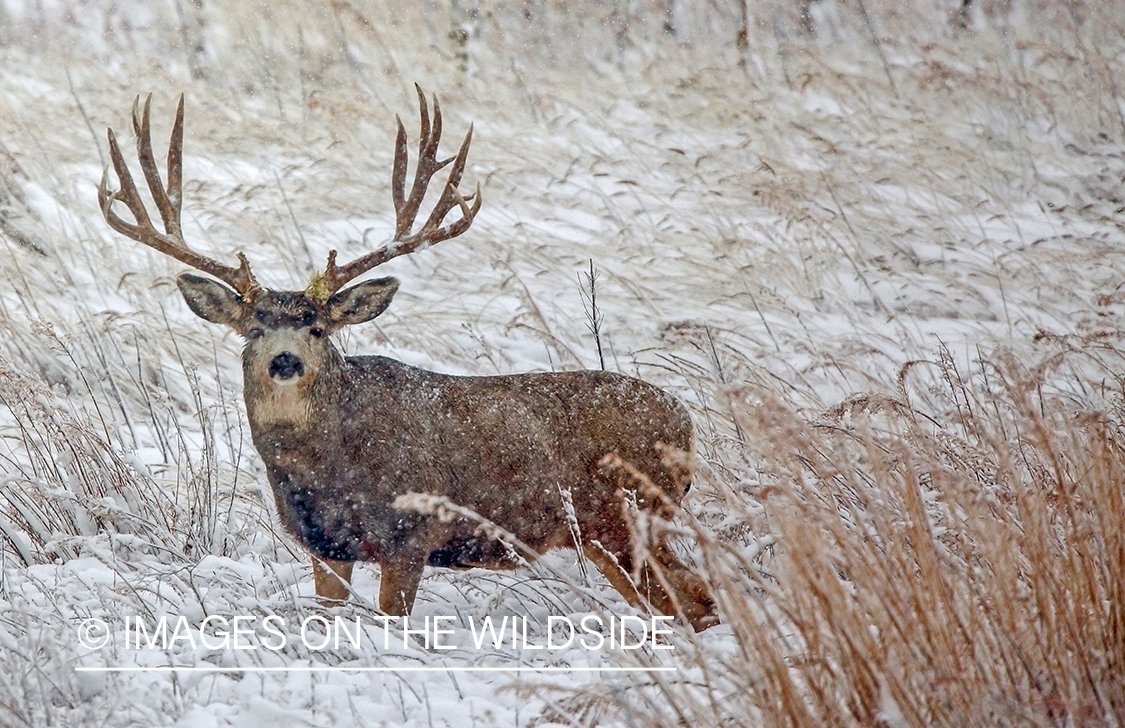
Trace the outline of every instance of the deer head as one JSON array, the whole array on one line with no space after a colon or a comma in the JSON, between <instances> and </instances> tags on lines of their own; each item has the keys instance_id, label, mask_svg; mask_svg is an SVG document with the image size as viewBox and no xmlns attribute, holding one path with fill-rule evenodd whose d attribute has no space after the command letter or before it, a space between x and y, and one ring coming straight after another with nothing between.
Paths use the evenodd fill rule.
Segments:
<instances>
[{"instance_id":1,"label":"deer head","mask_svg":"<svg viewBox=\"0 0 1125 728\"><path fill-rule=\"evenodd\" d=\"M400 284L392 277L367 280L345 288L349 282L387 261L460 235L470 227L482 203L480 188L466 198L458 190L473 135L471 125L456 155L440 161L437 156L443 126L440 105L434 96L432 125L425 95L416 85L420 108L421 126L418 159L409 194L406 190L408 156L406 131L398 116L391 189L396 213L395 235L390 243L343 266L336 264L337 251L330 251L325 270L314 275L303 291L277 291L260 287L244 254L238 253L238 266L228 266L195 252L184 241L181 226L184 96L180 96L167 157L167 185L162 180L153 155L150 128L150 94L141 107L139 97L134 101L132 118L141 168L165 230L157 231L139 194L112 129L108 130L109 153L121 189L110 191L107 166L98 189L100 207L108 224L116 231L195 268L211 277L184 273L176 281L189 308L204 320L229 326L245 338L244 367L249 377L246 386L285 387L310 382L324 365L337 356L328 338L341 327L367 322L385 311ZM415 220L432 176L452 162L447 181L433 210L419 230L413 231ZM114 202L123 202L135 221L128 223L114 211ZM444 220L457 207L461 216L447 225Z\"/></svg>"}]
</instances>

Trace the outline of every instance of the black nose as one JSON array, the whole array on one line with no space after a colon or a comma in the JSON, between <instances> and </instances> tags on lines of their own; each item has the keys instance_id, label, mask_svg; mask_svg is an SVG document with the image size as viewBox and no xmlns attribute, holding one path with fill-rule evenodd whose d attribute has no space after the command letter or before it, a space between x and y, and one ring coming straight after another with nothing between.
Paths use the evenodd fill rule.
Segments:
<instances>
[{"instance_id":1,"label":"black nose","mask_svg":"<svg viewBox=\"0 0 1125 728\"><path fill-rule=\"evenodd\" d=\"M304 372L304 365L298 357L289 352L282 352L273 359L269 366L269 375L284 380L290 379L294 376L303 376Z\"/></svg>"}]
</instances>

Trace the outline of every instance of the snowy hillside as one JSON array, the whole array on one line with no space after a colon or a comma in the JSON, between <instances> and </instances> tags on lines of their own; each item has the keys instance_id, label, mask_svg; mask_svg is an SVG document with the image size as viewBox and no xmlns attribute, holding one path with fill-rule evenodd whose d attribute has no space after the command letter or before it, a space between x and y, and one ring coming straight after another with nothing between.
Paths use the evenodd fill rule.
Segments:
<instances>
[{"instance_id":1,"label":"snowy hillside","mask_svg":"<svg viewBox=\"0 0 1125 728\"><path fill-rule=\"evenodd\" d=\"M818 0L807 2L418 2L166 3L0 0L0 567L0 723L7 725L406 725L410 726L967 724L1120 725L1125 713L1125 596L1120 485L1125 259L1125 4L1042 0L973 3ZM654 382L689 405L697 430L697 475L680 520L682 554L710 578L725 623L696 636L677 626L668 650L570 647L537 651L474 641L483 620L523 620L531 644L544 643L549 617L637 615L600 575L564 550L513 572L427 570L412 620L452 616L448 651L378 625L378 567L358 565L353 603L325 610L316 602L306 554L282 528L245 418L238 337L191 314L173 281L185 267L109 230L97 207L97 183L109 158L104 128L113 126L132 160L132 99L151 92L156 153L162 158L178 94L186 93L183 234L194 247L229 264L244 251L264 286L301 290L335 247L348 260L386 242L393 230L390 173L396 113L416 139L415 83L441 97L449 154L471 122L475 133L464 188L481 182L485 206L467 235L379 267L403 284L387 314L339 337L346 353L377 353L440 372L483 375L599 367L588 296L592 264L606 368ZM244 616L258 629L274 614L284 647L210 647L196 631L160 649L139 649L129 624ZM311 647L300 624L335 618L364 628L361 643ZM91 618L110 629L105 646L82 646L80 627Z\"/></svg>"}]
</instances>

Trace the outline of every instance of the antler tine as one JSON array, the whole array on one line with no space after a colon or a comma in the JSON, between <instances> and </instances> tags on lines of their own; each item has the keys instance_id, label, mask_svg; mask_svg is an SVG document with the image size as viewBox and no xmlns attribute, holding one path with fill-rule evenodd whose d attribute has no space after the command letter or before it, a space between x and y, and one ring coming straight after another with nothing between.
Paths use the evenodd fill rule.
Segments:
<instances>
[{"instance_id":1,"label":"antler tine","mask_svg":"<svg viewBox=\"0 0 1125 728\"><path fill-rule=\"evenodd\" d=\"M117 232L153 248L228 284L245 299L252 297L260 288L250 270L248 261L242 253L238 253L239 267L226 266L191 250L183 239L180 220L182 201L182 157L184 97L181 93L169 145L167 170L168 186L164 187L153 156L150 128L150 93L141 108L139 95L134 101L132 119L137 141L138 158L150 192L160 214L165 232L158 231L153 224L122 154L112 129L107 130L111 161L120 185L120 190L111 191L108 186L108 167L104 170L98 191L99 204L107 223ZM125 222L112 210L115 201L123 202L134 218L134 223Z\"/></svg>"},{"instance_id":2,"label":"antler tine","mask_svg":"<svg viewBox=\"0 0 1125 728\"><path fill-rule=\"evenodd\" d=\"M442 117L437 96L433 97L434 112L432 128L424 92L415 84L420 110L420 131L418 157L414 178L409 197L402 201L401 193L405 185L405 177L408 158L405 134L400 122L399 144L396 145L394 172L398 178L399 195L396 199L396 229L395 240L399 240L408 235L427 190L429 182L434 174L448 164L450 160L440 161L436 158L442 130Z\"/></svg>"},{"instance_id":3,"label":"antler tine","mask_svg":"<svg viewBox=\"0 0 1125 728\"><path fill-rule=\"evenodd\" d=\"M471 123L467 133L456 156L442 163L442 167L452 161L453 165L450 171L446 187L419 234L426 231L437 229L454 206L461 204L459 201L460 195L457 189L464 171L473 132L473 127ZM475 193L469 198L477 198L477 206L479 210L479 193ZM472 216L468 216L471 223Z\"/></svg>"},{"instance_id":4,"label":"antler tine","mask_svg":"<svg viewBox=\"0 0 1125 728\"><path fill-rule=\"evenodd\" d=\"M434 95L432 125L424 92L416 83L421 119L418 157L413 182L408 196L405 191L408 162L408 138L401 119L396 115L397 129L392 175L392 197L396 212L395 234L392 243L342 266L336 266L336 251L331 251L325 272L314 277L307 289L311 295L325 300L349 281L369 270L394 258L460 235L470 227L482 203L479 182L474 193L465 198L457 189L463 175L472 139L473 129L471 125L456 155L444 160L438 160L437 155L442 129L442 119L439 100ZM438 201L423 226L416 233L411 231L433 175L453 163ZM444 220L455 207L461 209L462 217L443 227Z\"/></svg>"},{"instance_id":5,"label":"antler tine","mask_svg":"<svg viewBox=\"0 0 1125 728\"><path fill-rule=\"evenodd\" d=\"M180 189L172 189L173 182L178 182L178 165L174 175L171 163L169 171L169 190L164 189L157 169L153 154L150 130L150 104L152 96L150 93L145 99L142 114L138 111L139 95L134 101L132 119L136 140L138 157L147 183L153 199L161 216L164 227L168 234L182 241L179 219L179 209L173 205L170 199L171 193L180 198ZM177 116L177 126L181 126L181 139L182 133L183 96L181 95ZM170 161L176 146L174 142L170 146L169 153Z\"/></svg>"}]
</instances>

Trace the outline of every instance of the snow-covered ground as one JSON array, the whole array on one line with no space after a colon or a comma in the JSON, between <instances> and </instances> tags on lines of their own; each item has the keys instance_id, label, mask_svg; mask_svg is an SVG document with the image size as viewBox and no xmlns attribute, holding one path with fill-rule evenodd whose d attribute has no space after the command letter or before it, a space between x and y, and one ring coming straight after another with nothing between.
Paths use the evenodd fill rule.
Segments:
<instances>
[{"instance_id":1,"label":"snow-covered ground","mask_svg":"<svg viewBox=\"0 0 1125 728\"><path fill-rule=\"evenodd\" d=\"M755 479L724 401L729 388L766 392L814 414L864 392L926 392L934 368L906 365L946 353L970 370L982 353L1007 349L1033 362L1056 351L1060 336L1116 332L1125 278L1125 110L1121 3L1010 2L975 6L962 30L949 2L851 4L828 0L808 4L814 34L803 30L799 4L751 3L748 49L736 48L740 3L564 3L278 4L3 2L0 8L0 443L0 723L66 725L379 725L460 726L631 723L611 696L653 681L706 681L706 665L737 649L729 627L672 638L673 650L476 648L470 628L485 619L525 618L531 642L543 642L548 617L634 614L594 571L587 575L568 551L516 572L427 570L414 618L453 616L451 650L430 649L374 622L378 568L358 567L355 604L325 611L312 598L311 571L297 544L281 530L244 418L237 336L193 317L172 282L182 266L111 232L99 215L95 188L107 158L105 126L127 139L133 96L150 92L159 155L180 91L187 93L184 230L193 246L228 261L244 250L265 286L300 289L335 247L348 259L387 240L393 223L389 175L395 114L416 134L413 82L441 95L449 150L472 121L475 129L467 183L481 182L486 204L468 235L380 267L403 283L387 314L340 337L347 353L379 353L442 372L484 374L592 368L599 364L581 289L593 261L607 368L657 383L690 404L699 434L699 478L684 506L723 535L753 548L765 531L726 522L715 487ZM288 640L282 649L210 649L193 634L163 649L127 649L126 620L182 616L193 626L210 617L278 615ZM316 614L368 625L361 646L315 650L300 640L300 624ZM369 667L390 671L82 672L74 668L172 665L203 667ZM78 627L94 617L113 633L105 647L82 647ZM1086 396L1093 379L1063 367L1054 386ZM675 668L675 672L517 671L517 667ZM595 686L606 700L553 704L547 695L582 695L583 686Z\"/></svg>"}]
</instances>

